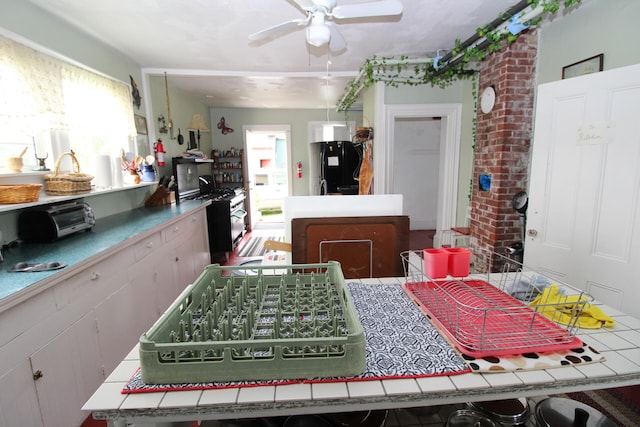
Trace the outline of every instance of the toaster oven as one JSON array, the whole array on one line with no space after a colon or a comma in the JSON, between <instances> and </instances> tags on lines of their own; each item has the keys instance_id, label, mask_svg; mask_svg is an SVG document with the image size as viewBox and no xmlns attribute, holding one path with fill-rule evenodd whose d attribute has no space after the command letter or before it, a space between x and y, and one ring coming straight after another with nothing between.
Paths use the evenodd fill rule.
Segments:
<instances>
[{"instance_id":1,"label":"toaster oven","mask_svg":"<svg viewBox=\"0 0 640 427\"><path fill-rule=\"evenodd\" d=\"M71 234L81 231L91 229L95 224L95 217L92 209L87 203L80 202L65 203L45 206L27 210L21 213L18 218L18 232L19 238L26 242L50 242Z\"/></svg>"}]
</instances>

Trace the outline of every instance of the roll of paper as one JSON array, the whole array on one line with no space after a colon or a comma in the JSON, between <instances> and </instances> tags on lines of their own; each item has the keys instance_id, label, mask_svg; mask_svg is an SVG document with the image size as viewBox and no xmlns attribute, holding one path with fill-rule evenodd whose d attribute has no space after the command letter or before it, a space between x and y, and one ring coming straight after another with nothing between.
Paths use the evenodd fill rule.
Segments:
<instances>
[{"instance_id":1,"label":"roll of paper","mask_svg":"<svg viewBox=\"0 0 640 427\"><path fill-rule=\"evenodd\" d=\"M95 173L94 184L96 188L110 188L112 185L112 174L111 157L107 155L98 155L95 159Z\"/></svg>"},{"instance_id":2,"label":"roll of paper","mask_svg":"<svg viewBox=\"0 0 640 427\"><path fill-rule=\"evenodd\" d=\"M112 170L112 179L114 188L119 188L123 186L123 170L121 158L116 156L117 157L113 157L112 164L113 169Z\"/></svg>"}]
</instances>

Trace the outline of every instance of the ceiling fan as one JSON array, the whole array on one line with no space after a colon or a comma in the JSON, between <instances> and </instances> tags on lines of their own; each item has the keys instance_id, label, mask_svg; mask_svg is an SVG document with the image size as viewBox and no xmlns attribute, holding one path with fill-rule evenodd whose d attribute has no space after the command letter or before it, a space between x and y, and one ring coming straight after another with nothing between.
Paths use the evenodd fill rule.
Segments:
<instances>
[{"instance_id":1,"label":"ceiling fan","mask_svg":"<svg viewBox=\"0 0 640 427\"><path fill-rule=\"evenodd\" d=\"M279 24L249 35L249 40L258 41L275 36L295 27L307 26L306 33L307 42L311 45L319 47L329 43L329 48L333 51L338 51L346 48L346 43L343 37L330 20L334 20L398 15L402 13L402 5L399 0L380 0L348 5L337 6L337 0L293 0L308 16L304 19L296 19Z\"/></svg>"}]
</instances>

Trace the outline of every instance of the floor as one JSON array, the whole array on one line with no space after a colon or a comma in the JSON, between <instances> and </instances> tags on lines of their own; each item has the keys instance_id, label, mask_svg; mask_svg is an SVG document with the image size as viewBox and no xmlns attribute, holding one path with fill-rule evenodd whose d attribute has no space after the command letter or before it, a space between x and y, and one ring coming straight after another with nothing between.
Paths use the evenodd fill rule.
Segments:
<instances>
[{"instance_id":1,"label":"floor","mask_svg":"<svg viewBox=\"0 0 640 427\"><path fill-rule=\"evenodd\" d=\"M350 424L365 427L442 427L446 425L448 417L457 410L465 407L464 403L456 405L446 405L434 407L410 408L390 410L387 414L386 419L383 424L366 423ZM418 250L433 247L434 230L418 230L410 232L409 250ZM204 422L201 427L241 427L251 426L262 427L269 424L261 423L241 422L237 421L219 422ZM237 257L237 250L230 254L221 254L212 261L225 265L239 265L245 258ZM640 405L640 386L624 388L625 393L633 401ZM90 416L81 427L105 427L107 422L95 421ZM277 217L263 218L265 228L274 229L275 223L281 218ZM251 238L251 232L244 236L243 240ZM285 425L303 425L307 424L285 423ZM190 427L198 427L198 424L194 422ZM534 426L533 422L528 422L526 426ZM242 247L242 241L237 247ZM536 402L530 402L530 407ZM186 427L184 423L179 427ZM257 229L262 228L258 225Z\"/></svg>"}]
</instances>

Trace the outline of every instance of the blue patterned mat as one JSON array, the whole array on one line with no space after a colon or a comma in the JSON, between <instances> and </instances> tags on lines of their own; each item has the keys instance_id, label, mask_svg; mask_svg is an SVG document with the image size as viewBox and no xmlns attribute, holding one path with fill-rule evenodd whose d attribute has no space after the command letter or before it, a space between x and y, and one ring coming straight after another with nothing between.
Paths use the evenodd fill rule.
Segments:
<instances>
[{"instance_id":1,"label":"blue patterned mat","mask_svg":"<svg viewBox=\"0 0 640 427\"><path fill-rule=\"evenodd\" d=\"M367 285L360 283L347 283L357 310L365 333L366 343L366 371L359 376L292 380L252 381L149 385L141 381L139 369L124 388L122 393L131 393L188 390L242 387L299 383L309 383L376 380L399 378L416 378L443 375L461 374L470 371L467 364L414 304L399 285Z\"/></svg>"}]
</instances>

